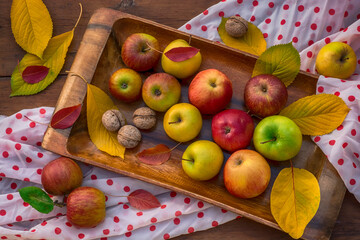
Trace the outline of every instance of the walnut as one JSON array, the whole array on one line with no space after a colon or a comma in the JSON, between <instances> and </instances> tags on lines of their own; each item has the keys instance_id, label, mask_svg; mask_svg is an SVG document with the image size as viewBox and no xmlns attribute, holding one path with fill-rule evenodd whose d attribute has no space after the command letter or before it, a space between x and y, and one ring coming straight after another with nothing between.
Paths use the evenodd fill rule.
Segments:
<instances>
[{"instance_id":1,"label":"walnut","mask_svg":"<svg viewBox=\"0 0 360 240\"><path fill-rule=\"evenodd\" d=\"M102 122L105 128L109 131L118 131L121 127L125 125L126 122L124 117L120 111L118 110L113 109L105 112L102 117Z\"/></svg>"},{"instance_id":2,"label":"walnut","mask_svg":"<svg viewBox=\"0 0 360 240\"><path fill-rule=\"evenodd\" d=\"M155 126L156 124L156 113L151 109L147 107L142 107L137 109L136 109L134 113L133 114L133 122L137 128L142 129L149 129Z\"/></svg>"},{"instance_id":3,"label":"walnut","mask_svg":"<svg viewBox=\"0 0 360 240\"><path fill-rule=\"evenodd\" d=\"M130 125L126 125L122 127L121 127L119 131L118 132L117 139L120 144L126 148L132 148L136 147L141 140L141 134L139 130L134 126Z\"/></svg>"},{"instance_id":4,"label":"walnut","mask_svg":"<svg viewBox=\"0 0 360 240\"><path fill-rule=\"evenodd\" d=\"M239 16L232 16L226 21L225 25L225 29L229 36L236 38L242 37L247 32L248 28L248 23L246 20Z\"/></svg>"}]
</instances>

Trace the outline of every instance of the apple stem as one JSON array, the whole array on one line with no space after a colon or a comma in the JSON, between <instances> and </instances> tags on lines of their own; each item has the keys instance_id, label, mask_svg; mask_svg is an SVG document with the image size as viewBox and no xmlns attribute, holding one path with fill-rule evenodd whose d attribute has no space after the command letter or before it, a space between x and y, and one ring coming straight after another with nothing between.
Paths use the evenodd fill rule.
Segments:
<instances>
[{"instance_id":1,"label":"apple stem","mask_svg":"<svg viewBox=\"0 0 360 240\"><path fill-rule=\"evenodd\" d=\"M170 152L177 148L182 142L179 142L177 145L170 149Z\"/></svg>"},{"instance_id":2,"label":"apple stem","mask_svg":"<svg viewBox=\"0 0 360 240\"><path fill-rule=\"evenodd\" d=\"M168 124L176 124L181 122L181 119L177 119L179 120L172 122L168 122Z\"/></svg>"},{"instance_id":3,"label":"apple stem","mask_svg":"<svg viewBox=\"0 0 360 240\"><path fill-rule=\"evenodd\" d=\"M150 45L149 44L147 41L146 44L149 48L143 50L148 51L150 49L151 49L161 54L164 53L154 48Z\"/></svg>"},{"instance_id":4,"label":"apple stem","mask_svg":"<svg viewBox=\"0 0 360 240\"><path fill-rule=\"evenodd\" d=\"M264 144L270 142L276 141L277 139L278 138L274 137L272 139L262 142L260 142L260 144Z\"/></svg>"},{"instance_id":5,"label":"apple stem","mask_svg":"<svg viewBox=\"0 0 360 240\"><path fill-rule=\"evenodd\" d=\"M190 33L189 38L188 44L190 45L191 44L192 36Z\"/></svg>"},{"instance_id":6,"label":"apple stem","mask_svg":"<svg viewBox=\"0 0 360 240\"><path fill-rule=\"evenodd\" d=\"M194 162L194 160L186 159L183 158L180 160L185 161Z\"/></svg>"},{"instance_id":7,"label":"apple stem","mask_svg":"<svg viewBox=\"0 0 360 240\"><path fill-rule=\"evenodd\" d=\"M71 74L72 76L76 76L81 78L87 85L88 83L88 81L82 76L81 75L71 71L64 71L67 73Z\"/></svg>"},{"instance_id":8,"label":"apple stem","mask_svg":"<svg viewBox=\"0 0 360 240\"><path fill-rule=\"evenodd\" d=\"M48 125L48 124L36 121L32 120L32 119L25 115L24 117L29 120L38 124L44 125Z\"/></svg>"}]
</instances>

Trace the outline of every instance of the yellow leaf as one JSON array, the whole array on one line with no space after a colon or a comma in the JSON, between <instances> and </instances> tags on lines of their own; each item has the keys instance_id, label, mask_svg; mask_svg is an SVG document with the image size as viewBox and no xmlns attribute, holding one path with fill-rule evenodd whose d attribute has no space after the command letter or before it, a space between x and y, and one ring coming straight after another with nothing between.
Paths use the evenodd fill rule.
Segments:
<instances>
[{"instance_id":1,"label":"yellow leaf","mask_svg":"<svg viewBox=\"0 0 360 240\"><path fill-rule=\"evenodd\" d=\"M341 98L331 94L319 94L302 98L291 104L282 110L279 114L287 117L293 120L299 127L303 135L313 135L311 136L327 134L331 132L339 126L343 121L350 110L345 103Z\"/></svg>"},{"instance_id":2,"label":"yellow leaf","mask_svg":"<svg viewBox=\"0 0 360 240\"><path fill-rule=\"evenodd\" d=\"M271 213L282 230L288 233L293 238L298 239L303 235L305 228L312 218L313 218L319 207L320 201L320 190L318 182L314 175L305 169L291 168L285 168L280 172L273 185L270 198Z\"/></svg>"},{"instance_id":3,"label":"yellow leaf","mask_svg":"<svg viewBox=\"0 0 360 240\"><path fill-rule=\"evenodd\" d=\"M102 123L102 114L108 110L114 109L118 109L114 104L110 97L98 87L88 84L87 91L87 119L88 129L91 140L96 146L100 150L105 152L113 156L124 158L125 148L117 142L117 132L110 132L106 130Z\"/></svg>"},{"instance_id":4,"label":"yellow leaf","mask_svg":"<svg viewBox=\"0 0 360 240\"><path fill-rule=\"evenodd\" d=\"M226 45L240 50L248 53L253 54L258 56L262 54L266 49L267 44L265 40L261 31L253 24L249 22L248 23L248 29L247 33L243 36L239 38L234 38L227 34L226 30L225 29L225 24L228 18L223 17L221 22L218 28L218 32L222 40Z\"/></svg>"},{"instance_id":5,"label":"yellow leaf","mask_svg":"<svg viewBox=\"0 0 360 240\"><path fill-rule=\"evenodd\" d=\"M12 31L16 41L24 50L37 56L41 59L45 49L51 37L52 37L53 25L50 15L44 3L40 0L13 0L11 8L11 25Z\"/></svg>"}]
</instances>

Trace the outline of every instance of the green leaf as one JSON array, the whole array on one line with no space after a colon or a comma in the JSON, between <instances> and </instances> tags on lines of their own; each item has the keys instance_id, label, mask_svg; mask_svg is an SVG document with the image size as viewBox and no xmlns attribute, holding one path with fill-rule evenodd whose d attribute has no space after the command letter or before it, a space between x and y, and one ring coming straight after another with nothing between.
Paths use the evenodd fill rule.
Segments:
<instances>
[{"instance_id":1,"label":"green leaf","mask_svg":"<svg viewBox=\"0 0 360 240\"><path fill-rule=\"evenodd\" d=\"M307 225L315 215L319 207L320 201L320 188L317 180L313 174L304 169L292 168L286 168L281 171L277 177L273 185L270 197L270 203L271 213L282 230L287 233L293 238L297 239L302 236Z\"/></svg>"},{"instance_id":2,"label":"green leaf","mask_svg":"<svg viewBox=\"0 0 360 240\"><path fill-rule=\"evenodd\" d=\"M32 54L27 53L17 66L12 74L11 79L11 87L12 91L10 96L29 95L35 94L43 90L54 81L60 72L64 64L69 45L70 45L73 38L74 29L70 31L54 37L50 40L48 45L44 52L43 56L43 60L36 56ZM34 65L43 66L49 67L49 72L45 78L40 82L34 84L30 84L24 81L22 77L22 72L26 67Z\"/></svg>"},{"instance_id":3,"label":"green leaf","mask_svg":"<svg viewBox=\"0 0 360 240\"><path fill-rule=\"evenodd\" d=\"M46 213L46 214L52 211L54 207L54 203L53 202L46 192L44 192L41 188L30 186L31 187L26 187L19 189L19 192L22 199L29 204L38 211L42 213Z\"/></svg>"},{"instance_id":4,"label":"green leaf","mask_svg":"<svg viewBox=\"0 0 360 240\"><path fill-rule=\"evenodd\" d=\"M235 38L228 35L225 29L225 24L228 19L223 17L221 22L218 28L218 31L219 35L224 43L228 46L235 48L248 53L253 54L258 56L263 53L266 49L267 44L265 40L261 31L253 24L249 22L248 23L248 29L245 35L239 38Z\"/></svg>"},{"instance_id":5,"label":"green leaf","mask_svg":"<svg viewBox=\"0 0 360 240\"><path fill-rule=\"evenodd\" d=\"M271 47L261 54L262 55L258 58L254 67L252 77L263 74L269 74L274 75L284 82L287 87L291 84L297 75L300 69L300 56L297 50L293 46L291 42L287 44L282 44L276 45Z\"/></svg>"},{"instance_id":6,"label":"green leaf","mask_svg":"<svg viewBox=\"0 0 360 240\"><path fill-rule=\"evenodd\" d=\"M13 34L17 43L26 51L33 54L39 56L37 57L42 58L45 49L52 35L53 27L53 23L47 8L44 3L40 0L13 0L11 8L11 26Z\"/></svg>"}]
</instances>

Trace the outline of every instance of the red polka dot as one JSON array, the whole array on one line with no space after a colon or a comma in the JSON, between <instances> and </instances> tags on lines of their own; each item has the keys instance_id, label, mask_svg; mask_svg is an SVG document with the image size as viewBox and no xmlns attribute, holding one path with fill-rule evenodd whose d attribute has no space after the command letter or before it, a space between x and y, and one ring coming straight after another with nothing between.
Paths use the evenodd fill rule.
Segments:
<instances>
[{"instance_id":1,"label":"red polka dot","mask_svg":"<svg viewBox=\"0 0 360 240\"><path fill-rule=\"evenodd\" d=\"M270 24L271 23L271 19L269 18L268 17L265 21L266 24Z\"/></svg>"},{"instance_id":2,"label":"red polka dot","mask_svg":"<svg viewBox=\"0 0 360 240\"><path fill-rule=\"evenodd\" d=\"M61 232L62 230L58 227L56 227L54 231L56 232L54 233L58 235L62 233Z\"/></svg>"},{"instance_id":3,"label":"red polka dot","mask_svg":"<svg viewBox=\"0 0 360 240\"><path fill-rule=\"evenodd\" d=\"M180 223L180 219L179 218L175 218L173 221L175 225L179 225Z\"/></svg>"},{"instance_id":4,"label":"red polka dot","mask_svg":"<svg viewBox=\"0 0 360 240\"><path fill-rule=\"evenodd\" d=\"M329 12L330 15L334 15L335 14L335 10L334 9L330 9Z\"/></svg>"},{"instance_id":5,"label":"red polka dot","mask_svg":"<svg viewBox=\"0 0 360 240\"><path fill-rule=\"evenodd\" d=\"M173 197L171 198L176 197L177 193L173 191L171 192L170 193L170 197Z\"/></svg>"},{"instance_id":6,"label":"red polka dot","mask_svg":"<svg viewBox=\"0 0 360 240\"><path fill-rule=\"evenodd\" d=\"M191 199L187 197L184 199L184 203L189 204L191 200L189 200Z\"/></svg>"},{"instance_id":7,"label":"red polka dot","mask_svg":"<svg viewBox=\"0 0 360 240\"><path fill-rule=\"evenodd\" d=\"M157 222L157 218L153 217L152 217L150 221L153 223L156 223Z\"/></svg>"},{"instance_id":8,"label":"red polka dot","mask_svg":"<svg viewBox=\"0 0 360 240\"><path fill-rule=\"evenodd\" d=\"M7 128L5 132L7 133L5 134L9 134L8 135L12 133L13 129L12 131L12 128Z\"/></svg>"},{"instance_id":9,"label":"red polka dot","mask_svg":"<svg viewBox=\"0 0 360 240\"><path fill-rule=\"evenodd\" d=\"M42 169L37 169L37 174L41 175L42 171Z\"/></svg>"},{"instance_id":10,"label":"red polka dot","mask_svg":"<svg viewBox=\"0 0 360 240\"><path fill-rule=\"evenodd\" d=\"M12 200L13 199L13 195L12 194L8 194L7 197L8 200Z\"/></svg>"},{"instance_id":11,"label":"red polka dot","mask_svg":"<svg viewBox=\"0 0 360 240\"><path fill-rule=\"evenodd\" d=\"M314 10L315 13L317 13L321 10L320 9L319 7L315 7Z\"/></svg>"},{"instance_id":12,"label":"red polka dot","mask_svg":"<svg viewBox=\"0 0 360 240\"><path fill-rule=\"evenodd\" d=\"M312 30L316 30L317 29L317 25L314 23L312 24L310 25L312 26L310 26Z\"/></svg>"},{"instance_id":13,"label":"red polka dot","mask_svg":"<svg viewBox=\"0 0 360 240\"><path fill-rule=\"evenodd\" d=\"M335 140L331 140L330 139L329 144L333 146L334 144L335 146L336 141Z\"/></svg>"},{"instance_id":14,"label":"red polka dot","mask_svg":"<svg viewBox=\"0 0 360 240\"><path fill-rule=\"evenodd\" d=\"M343 129L343 125L341 125L337 127L337 130L340 131Z\"/></svg>"},{"instance_id":15,"label":"red polka dot","mask_svg":"<svg viewBox=\"0 0 360 240\"><path fill-rule=\"evenodd\" d=\"M79 233L78 236L79 239L82 239L86 236L82 233Z\"/></svg>"},{"instance_id":16,"label":"red polka dot","mask_svg":"<svg viewBox=\"0 0 360 240\"><path fill-rule=\"evenodd\" d=\"M97 176L93 174L92 174L90 178L92 179L90 180L96 180L97 178Z\"/></svg>"},{"instance_id":17,"label":"red polka dot","mask_svg":"<svg viewBox=\"0 0 360 240\"><path fill-rule=\"evenodd\" d=\"M339 165L343 165L344 161L343 159L339 159L338 162Z\"/></svg>"},{"instance_id":18,"label":"red polka dot","mask_svg":"<svg viewBox=\"0 0 360 240\"><path fill-rule=\"evenodd\" d=\"M303 5L299 5L301 6L298 6L298 11L301 12L304 10L304 6Z\"/></svg>"},{"instance_id":19,"label":"red polka dot","mask_svg":"<svg viewBox=\"0 0 360 240\"><path fill-rule=\"evenodd\" d=\"M318 136L317 136L314 138L314 142L318 142L322 139Z\"/></svg>"},{"instance_id":20,"label":"red polka dot","mask_svg":"<svg viewBox=\"0 0 360 240\"><path fill-rule=\"evenodd\" d=\"M321 93L324 91L324 87L320 86L318 88L318 92Z\"/></svg>"},{"instance_id":21,"label":"red polka dot","mask_svg":"<svg viewBox=\"0 0 360 240\"><path fill-rule=\"evenodd\" d=\"M280 40L284 37L280 34L280 36L279 34L277 39Z\"/></svg>"},{"instance_id":22,"label":"red polka dot","mask_svg":"<svg viewBox=\"0 0 360 240\"><path fill-rule=\"evenodd\" d=\"M334 93L334 95L339 96L340 95L340 91L339 93L338 91Z\"/></svg>"},{"instance_id":23,"label":"red polka dot","mask_svg":"<svg viewBox=\"0 0 360 240\"><path fill-rule=\"evenodd\" d=\"M107 185L111 185L109 186L113 185L113 180L112 179L108 179L107 181Z\"/></svg>"},{"instance_id":24,"label":"red polka dot","mask_svg":"<svg viewBox=\"0 0 360 240\"><path fill-rule=\"evenodd\" d=\"M17 188L17 184L15 183L11 183L10 187L12 188L10 189L16 189Z\"/></svg>"},{"instance_id":25,"label":"red polka dot","mask_svg":"<svg viewBox=\"0 0 360 240\"><path fill-rule=\"evenodd\" d=\"M345 149L348 145L348 143L346 142L342 144L342 147Z\"/></svg>"},{"instance_id":26,"label":"red polka dot","mask_svg":"<svg viewBox=\"0 0 360 240\"><path fill-rule=\"evenodd\" d=\"M2 154L2 155L4 158L8 158L9 157L9 153L6 151L5 150Z\"/></svg>"},{"instance_id":27,"label":"red polka dot","mask_svg":"<svg viewBox=\"0 0 360 240\"><path fill-rule=\"evenodd\" d=\"M133 234L130 232L126 232L125 235L127 237L129 237Z\"/></svg>"},{"instance_id":28,"label":"red polka dot","mask_svg":"<svg viewBox=\"0 0 360 240\"><path fill-rule=\"evenodd\" d=\"M293 37L292 41L295 43L299 42L298 41L298 38L297 37Z\"/></svg>"},{"instance_id":29,"label":"red polka dot","mask_svg":"<svg viewBox=\"0 0 360 240\"><path fill-rule=\"evenodd\" d=\"M22 221L22 215L21 217L20 215L16 217L16 221L18 222Z\"/></svg>"},{"instance_id":30,"label":"red polka dot","mask_svg":"<svg viewBox=\"0 0 360 240\"><path fill-rule=\"evenodd\" d=\"M29 232L35 232L36 230L37 229L33 229Z\"/></svg>"},{"instance_id":31,"label":"red polka dot","mask_svg":"<svg viewBox=\"0 0 360 240\"><path fill-rule=\"evenodd\" d=\"M164 204L165 205L161 205L161 209L164 209L168 206Z\"/></svg>"},{"instance_id":32,"label":"red polka dot","mask_svg":"<svg viewBox=\"0 0 360 240\"><path fill-rule=\"evenodd\" d=\"M20 139L23 141L27 141L27 137L26 136L22 136Z\"/></svg>"},{"instance_id":33,"label":"red polka dot","mask_svg":"<svg viewBox=\"0 0 360 240\"><path fill-rule=\"evenodd\" d=\"M198 206L199 208L203 208L204 207L204 203L200 201L199 203L198 201Z\"/></svg>"},{"instance_id":34,"label":"red polka dot","mask_svg":"<svg viewBox=\"0 0 360 240\"><path fill-rule=\"evenodd\" d=\"M258 1L253 1L253 5L254 7L258 6Z\"/></svg>"},{"instance_id":35,"label":"red polka dot","mask_svg":"<svg viewBox=\"0 0 360 240\"><path fill-rule=\"evenodd\" d=\"M19 166L15 165L11 168L13 168L13 170L18 171L19 170Z\"/></svg>"},{"instance_id":36,"label":"red polka dot","mask_svg":"<svg viewBox=\"0 0 360 240\"><path fill-rule=\"evenodd\" d=\"M176 211L175 214L175 216L179 216L183 214L182 213L181 211Z\"/></svg>"},{"instance_id":37,"label":"red polka dot","mask_svg":"<svg viewBox=\"0 0 360 240\"><path fill-rule=\"evenodd\" d=\"M46 112L46 110L42 108L39 110L40 114L45 114Z\"/></svg>"},{"instance_id":38,"label":"red polka dot","mask_svg":"<svg viewBox=\"0 0 360 240\"><path fill-rule=\"evenodd\" d=\"M227 210L223 209L221 209L222 214L223 213L227 213Z\"/></svg>"},{"instance_id":39,"label":"red polka dot","mask_svg":"<svg viewBox=\"0 0 360 240\"><path fill-rule=\"evenodd\" d=\"M21 238L21 235L19 234L15 234L15 236Z\"/></svg>"},{"instance_id":40,"label":"red polka dot","mask_svg":"<svg viewBox=\"0 0 360 240\"><path fill-rule=\"evenodd\" d=\"M207 31L207 26L204 25L201 27L202 31Z\"/></svg>"},{"instance_id":41,"label":"red polka dot","mask_svg":"<svg viewBox=\"0 0 360 240\"><path fill-rule=\"evenodd\" d=\"M331 42L330 38L328 37L326 38L325 39L325 43L327 44Z\"/></svg>"},{"instance_id":42,"label":"red polka dot","mask_svg":"<svg viewBox=\"0 0 360 240\"><path fill-rule=\"evenodd\" d=\"M274 3L272 2L271 2L267 5L271 8L275 7L274 6Z\"/></svg>"},{"instance_id":43,"label":"red polka dot","mask_svg":"<svg viewBox=\"0 0 360 240\"><path fill-rule=\"evenodd\" d=\"M348 100L351 102L355 101L355 97L351 95L351 96L348 97Z\"/></svg>"},{"instance_id":44,"label":"red polka dot","mask_svg":"<svg viewBox=\"0 0 360 240\"><path fill-rule=\"evenodd\" d=\"M309 46L310 46L315 42L313 40L309 40L308 45Z\"/></svg>"},{"instance_id":45,"label":"red polka dot","mask_svg":"<svg viewBox=\"0 0 360 240\"><path fill-rule=\"evenodd\" d=\"M299 27L301 25L301 21L300 23L299 21L295 23L295 27Z\"/></svg>"},{"instance_id":46,"label":"red polka dot","mask_svg":"<svg viewBox=\"0 0 360 240\"><path fill-rule=\"evenodd\" d=\"M69 227L72 227L72 224L69 222L64 223Z\"/></svg>"},{"instance_id":47,"label":"red polka dot","mask_svg":"<svg viewBox=\"0 0 360 240\"><path fill-rule=\"evenodd\" d=\"M110 230L108 229L104 229L103 232L104 235L108 235L110 232Z\"/></svg>"},{"instance_id":48,"label":"red polka dot","mask_svg":"<svg viewBox=\"0 0 360 240\"><path fill-rule=\"evenodd\" d=\"M26 202L23 202L23 206L26 207L28 207L30 204Z\"/></svg>"},{"instance_id":49,"label":"red polka dot","mask_svg":"<svg viewBox=\"0 0 360 240\"><path fill-rule=\"evenodd\" d=\"M237 0L238 4L241 4L243 1L244 0Z\"/></svg>"},{"instance_id":50,"label":"red polka dot","mask_svg":"<svg viewBox=\"0 0 360 240\"><path fill-rule=\"evenodd\" d=\"M126 204L124 204L123 207L123 209L128 209L130 207Z\"/></svg>"},{"instance_id":51,"label":"red polka dot","mask_svg":"<svg viewBox=\"0 0 360 240\"><path fill-rule=\"evenodd\" d=\"M263 34L264 38L267 38L269 36L267 35L269 34L265 33Z\"/></svg>"},{"instance_id":52,"label":"red polka dot","mask_svg":"<svg viewBox=\"0 0 360 240\"><path fill-rule=\"evenodd\" d=\"M156 230L156 226L152 225L153 226L150 226L149 230L151 231L155 231Z\"/></svg>"},{"instance_id":53,"label":"red polka dot","mask_svg":"<svg viewBox=\"0 0 360 240\"><path fill-rule=\"evenodd\" d=\"M307 57L310 58L311 58L313 54L311 53L313 52L309 51L307 53Z\"/></svg>"},{"instance_id":54,"label":"red polka dot","mask_svg":"<svg viewBox=\"0 0 360 240\"><path fill-rule=\"evenodd\" d=\"M353 167L356 168L358 167L356 165L353 161Z\"/></svg>"},{"instance_id":55,"label":"red polka dot","mask_svg":"<svg viewBox=\"0 0 360 240\"><path fill-rule=\"evenodd\" d=\"M137 212L136 215L138 216L142 216L143 214L143 212Z\"/></svg>"},{"instance_id":56,"label":"red polka dot","mask_svg":"<svg viewBox=\"0 0 360 240\"><path fill-rule=\"evenodd\" d=\"M4 173L0 173L1 178L2 177L6 177L6 176Z\"/></svg>"},{"instance_id":57,"label":"red polka dot","mask_svg":"<svg viewBox=\"0 0 360 240\"><path fill-rule=\"evenodd\" d=\"M115 216L113 219L114 222L117 223L120 221L119 217Z\"/></svg>"},{"instance_id":58,"label":"red polka dot","mask_svg":"<svg viewBox=\"0 0 360 240\"><path fill-rule=\"evenodd\" d=\"M354 152L355 157L358 158L359 158L359 153Z\"/></svg>"},{"instance_id":59,"label":"red polka dot","mask_svg":"<svg viewBox=\"0 0 360 240\"><path fill-rule=\"evenodd\" d=\"M204 15L208 15L208 10L206 10L204 11L203 12Z\"/></svg>"},{"instance_id":60,"label":"red polka dot","mask_svg":"<svg viewBox=\"0 0 360 240\"><path fill-rule=\"evenodd\" d=\"M192 27L191 24L188 24L185 26L187 30L191 30Z\"/></svg>"},{"instance_id":61,"label":"red polka dot","mask_svg":"<svg viewBox=\"0 0 360 240\"><path fill-rule=\"evenodd\" d=\"M194 228L193 227L189 227L188 229L188 233L193 233L194 232Z\"/></svg>"},{"instance_id":62,"label":"red polka dot","mask_svg":"<svg viewBox=\"0 0 360 240\"><path fill-rule=\"evenodd\" d=\"M286 22L285 18L284 20L283 18L280 23L282 25L284 25Z\"/></svg>"},{"instance_id":63,"label":"red polka dot","mask_svg":"<svg viewBox=\"0 0 360 240\"><path fill-rule=\"evenodd\" d=\"M288 10L289 9L289 5L287 4L286 3L283 7L284 10Z\"/></svg>"},{"instance_id":64,"label":"red polka dot","mask_svg":"<svg viewBox=\"0 0 360 240\"><path fill-rule=\"evenodd\" d=\"M219 17L224 17L224 12L222 11L219 12Z\"/></svg>"},{"instance_id":65,"label":"red polka dot","mask_svg":"<svg viewBox=\"0 0 360 240\"><path fill-rule=\"evenodd\" d=\"M125 192L130 192L130 187L129 186L125 186L124 189Z\"/></svg>"},{"instance_id":66,"label":"red polka dot","mask_svg":"<svg viewBox=\"0 0 360 240\"><path fill-rule=\"evenodd\" d=\"M354 129L351 130L351 135L354 136L357 134L356 130Z\"/></svg>"},{"instance_id":67,"label":"red polka dot","mask_svg":"<svg viewBox=\"0 0 360 240\"><path fill-rule=\"evenodd\" d=\"M35 122L30 122L29 125L30 128L34 128L36 126Z\"/></svg>"},{"instance_id":68,"label":"red polka dot","mask_svg":"<svg viewBox=\"0 0 360 240\"><path fill-rule=\"evenodd\" d=\"M21 146L22 148L21 144L17 143L16 145L15 143L15 147L17 150L21 150Z\"/></svg>"},{"instance_id":69,"label":"red polka dot","mask_svg":"<svg viewBox=\"0 0 360 240\"><path fill-rule=\"evenodd\" d=\"M344 17L348 17L348 12L346 10L344 13Z\"/></svg>"},{"instance_id":70,"label":"red polka dot","mask_svg":"<svg viewBox=\"0 0 360 240\"><path fill-rule=\"evenodd\" d=\"M6 214L6 210L2 209L0 211L0 215L3 216L7 215Z\"/></svg>"},{"instance_id":71,"label":"red polka dot","mask_svg":"<svg viewBox=\"0 0 360 240\"><path fill-rule=\"evenodd\" d=\"M350 185L355 185L356 184L356 180L355 179L351 179L350 181Z\"/></svg>"},{"instance_id":72,"label":"red polka dot","mask_svg":"<svg viewBox=\"0 0 360 240\"><path fill-rule=\"evenodd\" d=\"M217 221L213 221L212 224L213 228L214 227L218 226L218 222Z\"/></svg>"},{"instance_id":73,"label":"red polka dot","mask_svg":"<svg viewBox=\"0 0 360 240\"><path fill-rule=\"evenodd\" d=\"M251 16L250 21L253 22L256 20L255 16Z\"/></svg>"},{"instance_id":74,"label":"red polka dot","mask_svg":"<svg viewBox=\"0 0 360 240\"><path fill-rule=\"evenodd\" d=\"M40 158L44 157L43 156L43 153L40 153L40 152L36 155Z\"/></svg>"},{"instance_id":75,"label":"red polka dot","mask_svg":"<svg viewBox=\"0 0 360 240\"><path fill-rule=\"evenodd\" d=\"M199 212L197 215L198 218L202 218L204 215L204 213L203 212Z\"/></svg>"},{"instance_id":76,"label":"red polka dot","mask_svg":"<svg viewBox=\"0 0 360 240\"><path fill-rule=\"evenodd\" d=\"M14 116L18 119L21 119L22 118L22 114L20 113L18 113Z\"/></svg>"},{"instance_id":77,"label":"red polka dot","mask_svg":"<svg viewBox=\"0 0 360 240\"><path fill-rule=\"evenodd\" d=\"M348 29L348 28L346 28L342 30L344 31L342 32L346 32Z\"/></svg>"},{"instance_id":78,"label":"red polka dot","mask_svg":"<svg viewBox=\"0 0 360 240\"><path fill-rule=\"evenodd\" d=\"M327 32L331 32L332 30L332 26L327 26L326 29Z\"/></svg>"},{"instance_id":79,"label":"red polka dot","mask_svg":"<svg viewBox=\"0 0 360 240\"><path fill-rule=\"evenodd\" d=\"M166 240L170 238L170 235L167 233L163 235L163 238Z\"/></svg>"},{"instance_id":80,"label":"red polka dot","mask_svg":"<svg viewBox=\"0 0 360 240\"><path fill-rule=\"evenodd\" d=\"M357 17L357 19L360 19L360 14L358 14Z\"/></svg>"},{"instance_id":81,"label":"red polka dot","mask_svg":"<svg viewBox=\"0 0 360 240\"><path fill-rule=\"evenodd\" d=\"M358 26L357 29L358 32L360 32L360 26Z\"/></svg>"},{"instance_id":82,"label":"red polka dot","mask_svg":"<svg viewBox=\"0 0 360 240\"><path fill-rule=\"evenodd\" d=\"M47 225L47 221L44 221L40 224L43 226Z\"/></svg>"}]
</instances>

